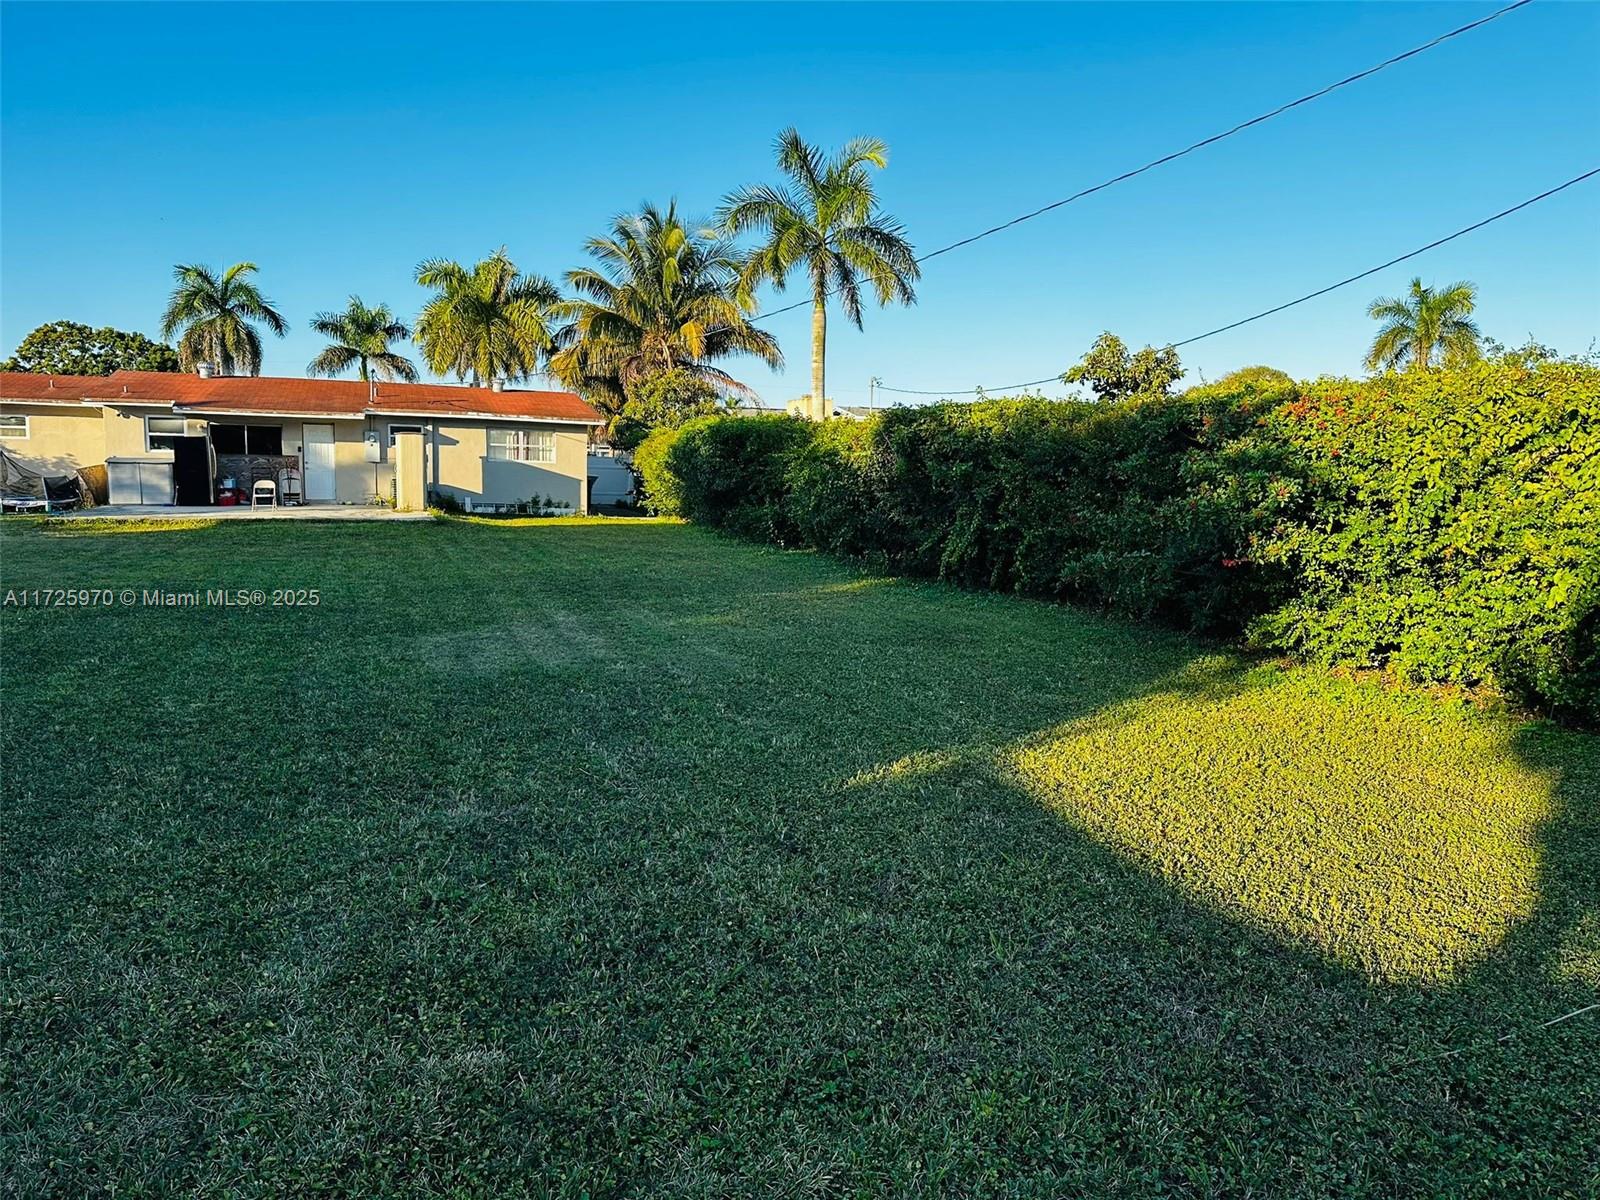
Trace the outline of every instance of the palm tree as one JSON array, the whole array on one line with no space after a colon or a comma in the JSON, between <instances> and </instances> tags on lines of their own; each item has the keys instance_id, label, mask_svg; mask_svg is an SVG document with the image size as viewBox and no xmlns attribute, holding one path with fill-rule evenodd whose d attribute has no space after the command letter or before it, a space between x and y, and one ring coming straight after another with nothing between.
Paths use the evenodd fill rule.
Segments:
<instances>
[{"instance_id":1,"label":"palm tree","mask_svg":"<svg viewBox=\"0 0 1600 1200\"><path fill-rule=\"evenodd\" d=\"M541 276L520 274L503 247L469 269L451 260L429 259L417 266L416 282L437 292L423 308L413 333L428 367L438 375L453 374L459 381L470 377L475 385L488 386L495 378L525 379L539 368L540 358L551 346L550 312L561 296L555 285Z\"/></svg>"},{"instance_id":2,"label":"palm tree","mask_svg":"<svg viewBox=\"0 0 1600 1200\"><path fill-rule=\"evenodd\" d=\"M173 272L177 282L162 319L161 335L164 340L181 331L178 346L180 369L189 371L202 362L210 362L221 375L261 373L261 340L254 323L259 322L280 338L287 332L288 324L250 278L259 270L254 263L242 262L229 267L220 276L207 265L177 265Z\"/></svg>"},{"instance_id":3,"label":"palm tree","mask_svg":"<svg viewBox=\"0 0 1600 1200\"><path fill-rule=\"evenodd\" d=\"M313 331L330 339L332 343L307 365L308 375L334 377L356 364L360 380L367 381L374 375L380 380L413 382L417 379L417 370L410 360L389 348L390 342L410 338L410 330L395 318L386 305L368 308L357 296L352 295L344 312L319 312L311 319L310 326Z\"/></svg>"},{"instance_id":4,"label":"palm tree","mask_svg":"<svg viewBox=\"0 0 1600 1200\"><path fill-rule=\"evenodd\" d=\"M775 337L748 321L755 302L739 288L740 261L731 244L704 231L690 231L672 203L664 211L647 204L639 214L616 217L610 236L590 239L585 248L599 265L569 271L566 282L577 296L556 306L556 313L568 322L555 336L558 349L549 362L553 374L608 412L617 413L635 383L676 368L724 393L748 393L750 389L713 363L734 354L752 354L775 368L783 362Z\"/></svg>"},{"instance_id":5,"label":"palm tree","mask_svg":"<svg viewBox=\"0 0 1600 1200\"><path fill-rule=\"evenodd\" d=\"M1413 369L1428 370L1436 351L1441 351L1446 361L1472 360L1479 356L1480 331L1470 317L1475 305L1476 285L1462 280L1436 292L1415 277L1406 296L1376 299L1369 307L1368 316L1384 322L1365 361L1368 370L1390 370L1407 363Z\"/></svg>"},{"instance_id":6,"label":"palm tree","mask_svg":"<svg viewBox=\"0 0 1600 1200\"><path fill-rule=\"evenodd\" d=\"M867 167L885 167L888 149L880 140L853 139L829 159L790 128L780 135L776 143L778 167L789 177L789 185L747 187L727 196L719 215L730 236L756 230L764 239L747 260L740 283L747 291L766 280L781 292L792 269L804 264L812 295L812 416L819 420L828 417L825 382L826 308L829 296L838 295L845 314L859 329L862 324L861 280L869 281L881 306L893 301L914 304L913 282L921 273L902 226L875 211L877 201Z\"/></svg>"}]
</instances>

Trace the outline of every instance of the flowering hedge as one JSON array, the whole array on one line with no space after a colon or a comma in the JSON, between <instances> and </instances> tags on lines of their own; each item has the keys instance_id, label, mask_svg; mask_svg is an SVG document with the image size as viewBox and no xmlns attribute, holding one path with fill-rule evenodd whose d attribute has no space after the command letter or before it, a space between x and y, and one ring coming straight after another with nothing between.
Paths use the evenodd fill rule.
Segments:
<instances>
[{"instance_id":1,"label":"flowering hedge","mask_svg":"<svg viewBox=\"0 0 1600 1200\"><path fill-rule=\"evenodd\" d=\"M787 418L714 418L692 422L658 455L661 491L674 491L683 516L747 536L865 558L893 570L1073 602L1250 640L1316 661L1390 669L1412 682L1497 685L1565 716L1592 720L1600 706L1600 548L1600 369L1580 363L1507 361L1442 372L1300 385L1253 377L1167 396L1107 404L1034 398L889 410L869 422L813 424Z\"/></svg>"},{"instance_id":2,"label":"flowering hedge","mask_svg":"<svg viewBox=\"0 0 1600 1200\"><path fill-rule=\"evenodd\" d=\"M1448 371L1393 376L1366 383L1320 381L1274 411L1274 434L1306 463L1314 503L1272 548L1293 566L1294 596L1255 623L1254 637L1317 661L1391 667L1403 678L1436 683L1494 683L1565 715L1593 717L1600 702L1600 602L1600 370L1585 364L1499 362Z\"/></svg>"}]
</instances>

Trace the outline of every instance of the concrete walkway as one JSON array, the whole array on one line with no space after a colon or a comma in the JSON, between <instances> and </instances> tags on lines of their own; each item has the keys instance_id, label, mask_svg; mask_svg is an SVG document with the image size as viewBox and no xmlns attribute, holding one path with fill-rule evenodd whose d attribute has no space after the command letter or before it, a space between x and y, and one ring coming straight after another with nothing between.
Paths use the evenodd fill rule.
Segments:
<instances>
[{"instance_id":1,"label":"concrete walkway","mask_svg":"<svg viewBox=\"0 0 1600 1200\"><path fill-rule=\"evenodd\" d=\"M433 519L428 512L400 512L378 505L312 504L280 507L218 506L110 505L56 514L59 519L128 519L151 520L180 519L355 521L425 521Z\"/></svg>"}]
</instances>

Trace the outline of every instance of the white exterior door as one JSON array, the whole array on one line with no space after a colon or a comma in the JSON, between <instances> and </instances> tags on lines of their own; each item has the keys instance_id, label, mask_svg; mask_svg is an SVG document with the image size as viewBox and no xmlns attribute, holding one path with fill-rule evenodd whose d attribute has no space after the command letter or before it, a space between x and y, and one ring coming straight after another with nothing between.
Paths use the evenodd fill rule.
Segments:
<instances>
[{"instance_id":1,"label":"white exterior door","mask_svg":"<svg viewBox=\"0 0 1600 1200\"><path fill-rule=\"evenodd\" d=\"M334 429L332 425L305 424L302 433L302 446L304 461L303 484L306 501L330 501L336 498Z\"/></svg>"}]
</instances>

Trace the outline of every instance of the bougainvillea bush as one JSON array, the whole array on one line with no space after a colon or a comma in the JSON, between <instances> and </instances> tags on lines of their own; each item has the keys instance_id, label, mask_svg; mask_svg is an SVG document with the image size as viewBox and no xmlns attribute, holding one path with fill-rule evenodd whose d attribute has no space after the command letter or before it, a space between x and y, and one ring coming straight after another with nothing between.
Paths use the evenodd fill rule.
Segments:
<instances>
[{"instance_id":1,"label":"bougainvillea bush","mask_svg":"<svg viewBox=\"0 0 1600 1200\"><path fill-rule=\"evenodd\" d=\"M1596 652L1597 585L1600 581L1600 371L1588 363L1555 361L1529 365L1512 360L1474 364L1460 369L1390 375L1370 382L1320 381L1272 412L1273 436L1298 454L1307 472L1313 502L1271 547L1292 569L1294 596L1253 625L1255 639L1317 661L1391 668L1402 678L1425 683L1493 684L1570 716L1592 715L1600 698L1600 662Z\"/></svg>"},{"instance_id":2,"label":"bougainvillea bush","mask_svg":"<svg viewBox=\"0 0 1600 1200\"><path fill-rule=\"evenodd\" d=\"M860 557L897 571L1084 604L1124 615L1237 637L1319 662L1387 670L1408 681L1497 687L1566 718L1594 719L1600 697L1600 369L1590 363L1508 357L1451 370L1299 385L1275 373L1244 374L1176 396L1137 397L1112 403L1030 398L890 410L869 421L814 425L788 418L700 420L656 453L661 493L677 495L684 517L749 536Z\"/></svg>"}]
</instances>

